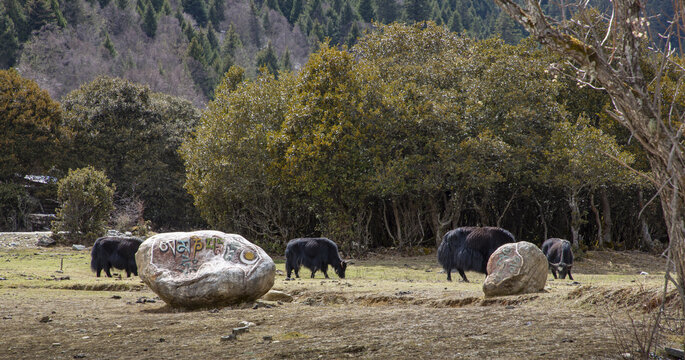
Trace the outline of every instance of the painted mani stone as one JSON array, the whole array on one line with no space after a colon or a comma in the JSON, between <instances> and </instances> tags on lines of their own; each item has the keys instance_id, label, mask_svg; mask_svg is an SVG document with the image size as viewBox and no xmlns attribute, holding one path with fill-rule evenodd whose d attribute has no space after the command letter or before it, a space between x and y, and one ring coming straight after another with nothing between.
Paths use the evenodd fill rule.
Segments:
<instances>
[{"instance_id":1,"label":"painted mani stone","mask_svg":"<svg viewBox=\"0 0 685 360\"><path fill-rule=\"evenodd\" d=\"M540 249L536 245L523 241L521 242L505 244L498 248L491 256L488 261L487 268L488 275L483 284L483 290L486 296L493 296L510 295L543 291L547 277L547 259Z\"/></svg>"},{"instance_id":2,"label":"painted mani stone","mask_svg":"<svg viewBox=\"0 0 685 360\"><path fill-rule=\"evenodd\" d=\"M144 241L136 254L140 277L159 297L172 306L189 308L228 305L257 299L267 292L273 286L275 275L275 265L272 259L260 248L239 235L206 230L186 233L179 232L158 234Z\"/></svg>"}]
</instances>

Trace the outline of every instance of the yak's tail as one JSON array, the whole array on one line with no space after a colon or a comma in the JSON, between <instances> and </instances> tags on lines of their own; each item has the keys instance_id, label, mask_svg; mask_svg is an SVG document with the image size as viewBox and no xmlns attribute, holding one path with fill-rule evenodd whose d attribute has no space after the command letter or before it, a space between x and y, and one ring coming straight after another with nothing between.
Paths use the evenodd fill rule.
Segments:
<instances>
[{"instance_id":1,"label":"yak's tail","mask_svg":"<svg viewBox=\"0 0 685 360\"><path fill-rule=\"evenodd\" d=\"M437 255L438 261L445 271L445 272L449 272L453 269L452 265L453 261L453 255L450 250L450 247L448 241L443 240L439 246L437 251Z\"/></svg>"},{"instance_id":2,"label":"yak's tail","mask_svg":"<svg viewBox=\"0 0 685 360\"><path fill-rule=\"evenodd\" d=\"M99 259L97 255L99 252L100 243L99 241L95 241L91 251L91 259L90 266L92 270L93 271L97 271Z\"/></svg>"}]
</instances>

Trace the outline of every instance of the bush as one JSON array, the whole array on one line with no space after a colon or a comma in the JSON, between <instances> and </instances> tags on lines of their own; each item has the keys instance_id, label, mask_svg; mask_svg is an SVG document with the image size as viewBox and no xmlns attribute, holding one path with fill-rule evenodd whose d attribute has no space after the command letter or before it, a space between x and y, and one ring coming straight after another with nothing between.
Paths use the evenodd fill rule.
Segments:
<instances>
[{"instance_id":1,"label":"bush","mask_svg":"<svg viewBox=\"0 0 685 360\"><path fill-rule=\"evenodd\" d=\"M70 170L67 176L58 182L58 199L61 205L57 212L57 220L53 222L52 230L55 238L60 242L90 244L105 233L105 225L113 208L114 185L109 186L109 180L104 173L91 167L87 167L82 169Z\"/></svg>"},{"instance_id":2,"label":"bush","mask_svg":"<svg viewBox=\"0 0 685 360\"><path fill-rule=\"evenodd\" d=\"M29 229L30 227L28 216L37 206L37 201L28 194L24 186L12 183L0 183L0 230L5 231L15 231L21 229Z\"/></svg>"}]
</instances>

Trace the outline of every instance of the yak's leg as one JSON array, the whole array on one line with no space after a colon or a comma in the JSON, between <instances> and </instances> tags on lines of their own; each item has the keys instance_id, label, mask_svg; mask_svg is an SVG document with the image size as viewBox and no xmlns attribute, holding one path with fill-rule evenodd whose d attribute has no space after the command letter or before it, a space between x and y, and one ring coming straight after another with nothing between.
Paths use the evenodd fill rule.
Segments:
<instances>
[{"instance_id":1,"label":"yak's leg","mask_svg":"<svg viewBox=\"0 0 685 360\"><path fill-rule=\"evenodd\" d=\"M557 274L557 273L554 267L552 267L551 270L552 274L554 278L554 279L558 279Z\"/></svg>"},{"instance_id":2,"label":"yak's leg","mask_svg":"<svg viewBox=\"0 0 685 360\"><path fill-rule=\"evenodd\" d=\"M452 269L450 269L446 271L447 273L447 281L452 281L451 275Z\"/></svg>"},{"instance_id":3,"label":"yak's leg","mask_svg":"<svg viewBox=\"0 0 685 360\"><path fill-rule=\"evenodd\" d=\"M469 282L466 276L464 271L463 270L458 268L459 269L457 269L464 282Z\"/></svg>"},{"instance_id":4,"label":"yak's leg","mask_svg":"<svg viewBox=\"0 0 685 360\"><path fill-rule=\"evenodd\" d=\"M299 273L300 267L295 267L294 270L296 278L300 278L299 275Z\"/></svg>"},{"instance_id":5,"label":"yak's leg","mask_svg":"<svg viewBox=\"0 0 685 360\"><path fill-rule=\"evenodd\" d=\"M569 268L568 273L568 275L570 280L574 280L571 274L571 270Z\"/></svg>"},{"instance_id":6,"label":"yak's leg","mask_svg":"<svg viewBox=\"0 0 685 360\"><path fill-rule=\"evenodd\" d=\"M314 269L311 271L311 278L314 278L315 276L315 272L318 270Z\"/></svg>"},{"instance_id":7,"label":"yak's leg","mask_svg":"<svg viewBox=\"0 0 685 360\"><path fill-rule=\"evenodd\" d=\"M108 266L107 265L104 269L106 275L111 278L112 276L110 272L110 267Z\"/></svg>"},{"instance_id":8,"label":"yak's leg","mask_svg":"<svg viewBox=\"0 0 685 360\"><path fill-rule=\"evenodd\" d=\"M126 269L127 278L130 278L131 272L130 273L129 269Z\"/></svg>"},{"instance_id":9,"label":"yak's leg","mask_svg":"<svg viewBox=\"0 0 685 360\"><path fill-rule=\"evenodd\" d=\"M327 274L328 265L327 264L323 264L321 268L322 268L322 271L326 279L329 279L329 276Z\"/></svg>"},{"instance_id":10,"label":"yak's leg","mask_svg":"<svg viewBox=\"0 0 685 360\"><path fill-rule=\"evenodd\" d=\"M101 273L102 269L100 268L98 268L96 272L97 273L97 277L100 277L101 275Z\"/></svg>"},{"instance_id":11,"label":"yak's leg","mask_svg":"<svg viewBox=\"0 0 685 360\"><path fill-rule=\"evenodd\" d=\"M285 266L287 275L286 280L290 280L291 278L291 274L293 269L292 268L288 263L287 261Z\"/></svg>"}]
</instances>

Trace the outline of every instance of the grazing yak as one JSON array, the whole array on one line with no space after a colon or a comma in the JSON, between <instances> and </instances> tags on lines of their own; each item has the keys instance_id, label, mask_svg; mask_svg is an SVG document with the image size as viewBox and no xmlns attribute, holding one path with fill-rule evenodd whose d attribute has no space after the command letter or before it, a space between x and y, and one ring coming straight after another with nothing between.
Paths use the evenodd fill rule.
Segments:
<instances>
[{"instance_id":1,"label":"grazing yak","mask_svg":"<svg viewBox=\"0 0 685 360\"><path fill-rule=\"evenodd\" d=\"M515 242L515 238L509 231L495 227L461 227L450 231L445 234L439 247L437 253L438 260L447 274L447 280L451 281L451 272L454 268L459 272L464 282L469 282L464 271L474 271L487 274L486 268L489 259L493 252L503 244Z\"/></svg>"},{"instance_id":2,"label":"grazing yak","mask_svg":"<svg viewBox=\"0 0 685 360\"><path fill-rule=\"evenodd\" d=\"M345 271L347 266L347 262L342 260L339 255L337 245L329 239L325 238L297 238L289 241L285 249L286 263L285 265L287 274L286 280L291 280L291 273L294 269L295 277L299 278L299 271L301 266L304 266L311 270L311 278L314 278L316 270L321 270L326 278L329 278L327 274L328 266L332 266L337 274L341 279L345 279Z\"/></svg>"},{"instance_id":3,"label":"grazing yak","mask_svg":"<svg viewBox=\"0 0 685 360\"><path fill-rule=\"evenodd\" d=\"M143 241L137 238L119 237L103 237L97 239L94 244L91 253L91 269L97 273L97 277L100 277L102 269L108 277L112 277L110 272L110 268L115 268L125 270L128 278L132 273L137 276L137 265L135 259L135 254Z\"/></svg>"},{"instance_id":4,"label":"grazing yak","mask_svg":"<svg viewBox=\"0 0 685 360\"><path fill-rule=\"evenodd\" d=\"M570 280L574 280L571 273L573 262L573 255L570 241L558 238L551 238L546 240L545 240L542 246L542 250L547 258L551 272L555 279L557 279L557 271L559 271L559 276L564 280L567 274L568 274Z\"/></svg>"}]
</instances>

